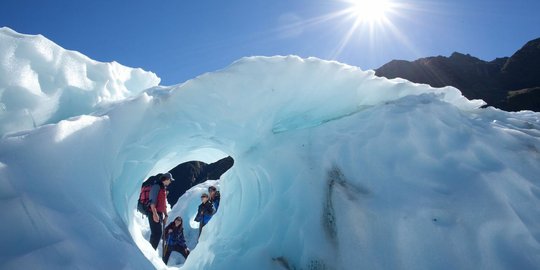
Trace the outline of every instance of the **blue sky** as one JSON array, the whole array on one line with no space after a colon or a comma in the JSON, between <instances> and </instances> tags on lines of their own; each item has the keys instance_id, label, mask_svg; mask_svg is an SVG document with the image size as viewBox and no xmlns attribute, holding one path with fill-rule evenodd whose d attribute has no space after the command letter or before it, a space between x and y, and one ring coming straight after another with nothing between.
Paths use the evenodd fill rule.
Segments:
<instances>
[{"instance_id":1,"label":"blue sky","mask_svg":"<svg viewBox=\"0 0 540 270\"><path fill-rule=\"evenodd\" d=\"M365 22L354 31L347 43L342 42L356 20L348 15L330 16L351 6L343 0L238 0L234 1L202 0L96 0L90 1L68 0L2 0L0 11L0 26L7 26L19 32L29 34L42 34L67 49L75 50L99 61L116 61L125 65L155 71L162 79L162 84L169 85L179 83L203 73L223 68L238 58L255 55L285 55L294 54L304 57L313 56L325 59L336 60L365 69L376 68L393 59L413 60L420 57L439 55L447 56L456 51L471 54L485 60L491 60L497 57L509 56L529 40L540 37L540 0L455 0L451 1L429 0L393 1L395 5L392 11L387 13L387 19L392 24L376 24L370 32Z\"/></svg>"}]
</instances>

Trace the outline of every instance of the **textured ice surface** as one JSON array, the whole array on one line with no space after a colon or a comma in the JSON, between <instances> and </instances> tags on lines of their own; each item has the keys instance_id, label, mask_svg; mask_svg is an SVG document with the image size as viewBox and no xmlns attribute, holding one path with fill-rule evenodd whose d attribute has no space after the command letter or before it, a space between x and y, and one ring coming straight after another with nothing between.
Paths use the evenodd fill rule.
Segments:
<instances>
[{"instance_id":1,"label":"textured ice surface","mask_svg":"<svg viewBox=\"0 0 540 270\"><path fill-rule=\"evenodd\" d=\"M479 109L482 101L468 101L454 88L436 89L399 80L386 80L347 65L315 59L292 57L247 57L220 71L206 74L178 86L153 88L133 99L122 102L99 114L78 117L8 136L0 140L0 199L4 212L0 228L1 242L0 269L147 269L165 267L137 228L144 227L134 210L141 182L148 176L191 160L214 160L227 154L235 158L235 165L220 181L222 200L218 214L209 223L182 269L537 269L540 261L540 114L531 112L509 113L491 108ZM172 209L187 219L198 202L195 188Z\"/></svg>"},{"instance_id":2,"label":"textured ice surface","mask_svg":"<svg viewBox=\"0 0 540 270\"><path fill-rule=\"evenodd\" d=\"M0 137L6 133L19 131L50 123L55 123L68 117L91 113L111 103L139 94L142 90L159 84L160 79L153 73L126 67L115 62L109 63L103 63L92 60L77 52L66 50L41 35L36 36L20 34L8 28L0 28Z\"/></svg>"}]
</instances>

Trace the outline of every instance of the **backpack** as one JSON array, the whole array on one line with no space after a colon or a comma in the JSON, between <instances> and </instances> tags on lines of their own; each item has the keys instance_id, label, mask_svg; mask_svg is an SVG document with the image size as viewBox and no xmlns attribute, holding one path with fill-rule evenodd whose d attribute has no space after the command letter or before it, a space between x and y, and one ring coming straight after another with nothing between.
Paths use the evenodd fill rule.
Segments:
<instances>
[{"instance_id":1,"label":"backpack","mask_svg":"<svg viewBox=\"0 0 540 270\"><path fill-rule=\"evenodd\" d=\"M156 182L156 179L159 179L160 175L156 175L158 176L153 176L149 178L142 184L137 206L137 210L144 215L148 216L150 213L150 202L149 198L152 187Z\"/></svg>"}]
</instances>

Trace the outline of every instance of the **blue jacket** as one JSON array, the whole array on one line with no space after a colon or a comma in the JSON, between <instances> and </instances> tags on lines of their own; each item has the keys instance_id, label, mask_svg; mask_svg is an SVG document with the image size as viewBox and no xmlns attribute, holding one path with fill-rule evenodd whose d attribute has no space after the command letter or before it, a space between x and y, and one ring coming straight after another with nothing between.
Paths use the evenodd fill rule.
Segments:
<instances>
[{"instance_id":1,"label":"blue jacket","mask_svg":"<svg viewBox=\"0 0 540 270\"><path fill-rule=\"evenodd\" d=\"M176 245L182 247L186 248L187 247L182 226L178 227L175 226L174 222L171 222L165 229L165 233L167 233L167 245L172 246ZM172 233L168 233L169 229L172 229Z\"/></svg>"},{"instance_id":2,"label":"blue jacket","mask_svg":"<svg viewBox=\"0 0 540 270\"><path fill-rule=\"evenodd\" d=\"M212 202L215 210L217 213L217 211L219 207L220 200L218 199L214 199Z\"/></svg>"},{"instance_id":3,"label":"blue jacket","mask_svg":"<svg viewBox=\"0 0 540 270\"><path fill-rule=\"evenodd\" d=\"M208 201L205 204L201 203L198 208L197 216L195 217L195 221L197 222L201 222L203 226L207 224L215 212L216 211L212 202Z\"/></svg>"},{"instance_id":4,"label":"blue jacket","mask_svg":"<svg viewBox=\"0 0 540 270\"><path fill-rule=\"evenodd\" d=\"M212 199L212 203L215 209L215 211L216 213L219 207L220 201L220 193L221 192L217 191L215 196L213 200Z\"/></svg>"}]
</instances>

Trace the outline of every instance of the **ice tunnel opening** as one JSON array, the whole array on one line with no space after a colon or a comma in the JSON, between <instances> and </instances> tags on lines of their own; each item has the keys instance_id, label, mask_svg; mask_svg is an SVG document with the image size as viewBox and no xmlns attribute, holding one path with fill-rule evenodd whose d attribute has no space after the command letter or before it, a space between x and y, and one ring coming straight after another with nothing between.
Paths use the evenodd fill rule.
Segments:
<instances>
[{"instance_id":1,"label":"ice tunnel opening","mask_svg":"<svg viewBox=\"0 0 540 270\"><path fill-rule=\"evenodd\" d=\"M192 252L198 243L198 224L193 220L201 200L194 198L199 196L192 196L188 198L181 198L187 193L191 195L200 193L210 185L215 185L219 188L219 182L229 177L228 173L234 165L234 160L230 155L219 149L203 147L186 153L169 153L160 158L147 172L145 177L137 180L137 188L134 193L129 195L129 202L126 214L128 218L126 224L134 241L147 259L158 269L176 269L186 261L178 252L172 252L169 262L166 266L162 260L162 241L157 250L153 249L149 242L150 230L147 217L138 212L136 207L142 182L152 176L169 171L176 180L169 186L167 201L169 216L166 226L178 216L183 216L183 227L188 247ZM189 172L184 171L189 169L200 170L194 172L196 179L187 179ZM219 222L219 217L214 217L214 222Z\"/></svg>"}]
</instances>

